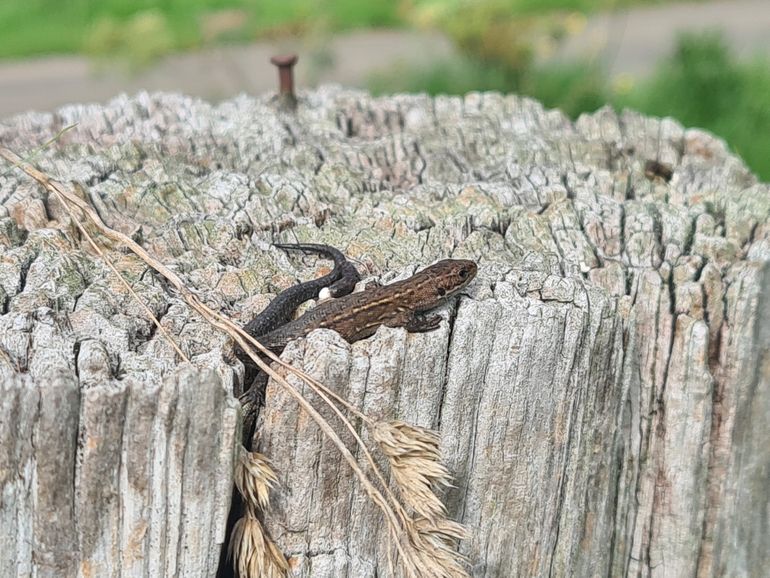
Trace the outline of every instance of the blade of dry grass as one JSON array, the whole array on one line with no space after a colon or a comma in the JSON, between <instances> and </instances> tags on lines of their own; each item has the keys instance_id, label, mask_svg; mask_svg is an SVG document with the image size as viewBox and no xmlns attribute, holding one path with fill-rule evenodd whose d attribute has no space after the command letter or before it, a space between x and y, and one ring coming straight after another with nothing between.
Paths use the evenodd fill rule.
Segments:
<instances>
[{"instance_id":1,"label":"blade of dry grass","mask_svg":"<svg viewBox=\"0 0 770 578\"><path fill-rule=\"evenodd\" d=\"M45 149L53 143L60 139L62 135L76 127L77 123L66 126L61 129L52 137L41 145L29 152L23 160L26 162L30 162ZM7 170L0 174L0 176L4 176L14 169L18 167L18 163L12 163L12 166Z\"/></svg>"}]
</instances>

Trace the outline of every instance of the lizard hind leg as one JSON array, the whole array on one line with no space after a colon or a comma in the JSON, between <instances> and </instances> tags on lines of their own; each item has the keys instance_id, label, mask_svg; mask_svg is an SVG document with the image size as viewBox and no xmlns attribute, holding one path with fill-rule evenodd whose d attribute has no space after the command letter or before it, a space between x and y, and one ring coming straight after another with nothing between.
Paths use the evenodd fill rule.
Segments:
<instances>
[{"instance_id":1,"label":"lizard hind leg","mask_svg":"<svg viewBox=\"0 0 770 578\"><path fill-rule=\"evenodd\" d=\"M402 325L409 333L418 333L429 332L438 329L442 320L441 316L437 314L426 315L421 313L415 313Z\"/></svg>"},{"instance_id":2,"label":"lizard hind leg","mask_svg":"<svg viewBox=\"0 0 770 578\"><path fill-rule=\"evenodd\" d=\"M415 314L405 326L408 332L429 332L438 329L442 320L441 316L437 314L428 315L420 314Z\"/></svg>"}]
</instances>

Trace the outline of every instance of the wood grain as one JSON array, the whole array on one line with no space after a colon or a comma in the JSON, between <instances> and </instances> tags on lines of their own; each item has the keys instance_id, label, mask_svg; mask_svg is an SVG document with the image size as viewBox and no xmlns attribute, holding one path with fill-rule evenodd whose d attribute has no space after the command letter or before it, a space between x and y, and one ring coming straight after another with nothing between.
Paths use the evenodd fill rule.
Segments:
<instances>
[{"instance_id":1,"label":"wood grain","mask_svg":"<svg viewBox=\"0 0 770 578\"><path fill-rule=\"evenodd\" d=\"M216 105L173 94L123 96L105 105L78 105L0 120L0 144L27 155L67 125L78 124L30 160L65 185L75 182L108 225L129 235L182 276L206 303L245 323L280 289L322 272L323 263L270 248L272 240L330 242L358 261L361 272L391 282L441 258L472 258L480 264L478 278L436 332L414 335L388 328L353 346L323 329L288 347L283 356L341 393L372 417L400 419L438 429L455 485L445 493L450 515L467 526L472 537L461 545L474 576L757 576L770 566L770 533L766 527L770 486L770 186L759 183L720 140L667 119L604 109L573 122L527 98L473 93L464 98L409 95L374 98L365 93L329 87L301 94L296 115L285 113L268 97L242 97ZM19 172L3 165L0 172L0 570L2 576L202 576L216 573L225 530L238 432L238 406L230 392L243 371L230 346L141 263L110 244L108 253L193 363L182 365L152 323L82 240L57 201ZM295 576L388 576L385 524L331 444L287 395L271 385L260 421L259 446L273 461L281 482L265 525L290 562ZM650 161L671 167L670 181L644 174Z\"/></svg>"}]
</instances>

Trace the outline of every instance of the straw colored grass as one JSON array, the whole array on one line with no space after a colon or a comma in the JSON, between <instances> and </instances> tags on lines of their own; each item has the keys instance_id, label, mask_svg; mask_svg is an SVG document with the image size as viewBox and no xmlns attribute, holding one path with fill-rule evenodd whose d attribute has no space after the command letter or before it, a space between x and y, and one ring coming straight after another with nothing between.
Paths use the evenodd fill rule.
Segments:
<instances>
[{"instance_id":1,"label":"straw colored grass","mask_svg":"<svg viewBox=\"0 0 770 578\"><path fill-rule=\"evenodd\" d=\"M282 578L288 573L289 567L283 555L273 542L269 540L259 520L251 509L247 508L247 514L237 521L233 529L232 538L228 550L228 556L235 561L239 576L243 577Z\"/></svg>"},{"instance_id":2,"label":"straw colored grass","mask_svg":"<svg viewBox=\"0 0 770 578\"><path fill-rule=\"evenodd\" d=\"M239 492L251 507L256 507L265 512L269 506L269 492L278 480L268 461L263 455L257 452L250 452L241 446L234 472L234 482Z\"/></svg>"},{"instance_id":3,"label":"straw colored grass","mask_svg":"<svg viewBox=\"0 0 770 578\"><path fill-rule=\"evenodd\" d=\"M437 486L449 486L451 477L447 469L440 461L441 457L439 447L440 439L438 433L422 428L416 427L400 421L378 423L373 430L374 438L383 453L388 457L392 473L405 503L420 516L429 520L440 520L446 513L445 507L434 491Z\"/></svg>"},{"instance_id":4,"label":"straw colored grass","mask_svg":"<svg viewBox=\"0 0 770 578\"><path fill-rule=\"evenodd\" d=\"M60 183L56 182L6 148L0 148L0 156L26 173L58 198L86 240L117 276L132 296L139 302L182 360L187 360L186 355L134 292L88 231L78 213L82 213L102 235L132 252L166 278L192 308L214 327L228 334L261 370L287 391L333 443L355 474L368 496L383 512L402 573L410 577L460 578L466 576L465 559L454 550L454 543L466 536L462 526L445 518L445 508L434 492L435 487L449 485L449 473L441 463L437 433L400 422L384 423L374 421L312 377L282 361L230 319L205 305L173 271L154 258L131 238L107 226L91 206ZM269 539L255 513L265 510L269 503L268 493L277 479L264 456L244 451L239 454L234 474L235 482L246 504L245 514L235 525L229 551L234 557L242 577L283 576L289 567L276 546ZM331 425L301 393L262 359L258 352L298 376L332 409L355 439L377 484L373 483ZM342 409L362 419L374 434L380 448L388 458L399 493L412 515L391 491L373 457Z\"/></svg>"}]
</instances>

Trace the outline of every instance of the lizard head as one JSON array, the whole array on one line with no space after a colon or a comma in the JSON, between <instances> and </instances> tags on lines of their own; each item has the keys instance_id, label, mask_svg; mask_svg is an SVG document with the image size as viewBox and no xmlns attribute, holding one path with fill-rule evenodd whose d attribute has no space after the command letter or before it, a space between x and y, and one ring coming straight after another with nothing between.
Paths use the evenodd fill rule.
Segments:
<instances>
[{"instance_id":1,"label":"lizard head","mask_svg":"<svg viewBox=\"0 0 770 578\"><path fill-rule=\"evenodd\" d=\"M419 286L420 308L428 309L436 306L465 288L475 276L477 272L477 266L475 262L468 260L445 259L432 265L419 272L420 279Z\"/></svg>"}]
</instances>

